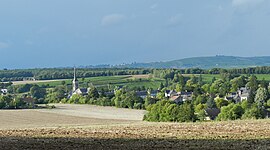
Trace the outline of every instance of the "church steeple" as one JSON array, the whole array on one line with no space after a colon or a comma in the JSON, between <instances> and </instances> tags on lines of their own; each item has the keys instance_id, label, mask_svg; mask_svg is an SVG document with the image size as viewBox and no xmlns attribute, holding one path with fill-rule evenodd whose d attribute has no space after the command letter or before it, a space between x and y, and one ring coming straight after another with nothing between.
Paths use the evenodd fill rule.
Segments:
<instances>
[{"instance_id":1,"label":"church steeple","mask_svg":"<svg viewBox=\"0 0 270 150\"><path fill-rule=\"evenodd\" d=\"M77 90L78 88L78 81L76 77L76 68L74 66L74 73L73 86L73 92Z\"/></svg>"}]
</instances>

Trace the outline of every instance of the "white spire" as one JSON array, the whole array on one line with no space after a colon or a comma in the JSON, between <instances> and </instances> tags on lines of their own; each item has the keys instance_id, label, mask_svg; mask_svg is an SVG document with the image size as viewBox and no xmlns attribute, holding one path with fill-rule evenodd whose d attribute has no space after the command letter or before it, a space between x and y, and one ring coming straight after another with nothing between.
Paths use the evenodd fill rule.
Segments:
<instances>
[{"instance_id":1,"label":"white spire","mask_svg":"<svg viewBox=\"0 0 270 150\"><path fill-rule=\"evenodd\" d=\"M73 92L77 90L79 85L78 80L76 78L76 68L74 66L74 73L73 86Z\"/></svg>"},{"instance_id":2,"label":"white spire","mask_svg":"<svg viewBox=\"0 0 270 150\"><path fill-rule=\"evenodd\" d=\"M76 80L76 67L74 67L74 80Z\"/></svg>"}]
</instances>

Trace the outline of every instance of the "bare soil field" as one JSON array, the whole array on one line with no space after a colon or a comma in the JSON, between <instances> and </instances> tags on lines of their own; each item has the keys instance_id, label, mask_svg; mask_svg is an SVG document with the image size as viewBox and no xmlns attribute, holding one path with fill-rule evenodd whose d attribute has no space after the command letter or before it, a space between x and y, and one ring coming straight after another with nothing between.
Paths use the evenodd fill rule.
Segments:
<instances>
[{"instance_id":1,"label":"bare soil field","mask_svg":"<svg viewBox=\"0 0 270 150\"><path fill-rule=\"evenodd\" d=\"M10 111L8 110L0 111L0 149L239 149L251 149L266 150L270 149L270 120L250 120L238 121L216 122L192 123L161 123L143 122L137 119L143 115L144 111L133 112L133 110L123 109L115 109L108 107L100 107L84 105L57 105L58 109L46 110L28 110ZM114 113L116 117L109 119L112 115ZM102 113L95 115L98 110ZM138 117L132 113L139 113ZM111 115L106 113L111 111ZM102 117L104 114L104 120Z\"/></svg>"},{"instance_id":2,"label":"bare soil field","mask_svg":"<svg viewBox=\"0 0 270 150\"><path fill-rule=\"evenodd\" d=\"M30 84L44 83L51 82L60 81L64 81L67 79L59 79L55 80L33 80L19 81L12 81L13 85L17 85Z\"/></svg>"},{"instance_id":3,"label":"bare soil field","mask_svg":"<svg viewBox=\"0 0 270 150\"><path fill-rule=\"evenodd\" d=\"M123 109L119 109L112 107L104 107L88 105L82 105L60 104L53 104L57 107L54 109L43 109L9 110L0 110L0 129L15 129L13 128L19 129L23 128L50 127L69 126L102 125L123 124L127 124L131 123L140 122L143 118L145 111L141 110Z\"/></svg>"},{"instance_id":4,"label":"bare soil field","mask_svg":"<svg viewBox=\"0 0 270 150\"><path fill-rule=\"evenodd\" d=\"M146 75L134 75L130 76L130 78L134 78L137 79L141 78L142 79L146 79L150 77L150 75L148 74L144 74Z\"/></svg>"}]
</instances>

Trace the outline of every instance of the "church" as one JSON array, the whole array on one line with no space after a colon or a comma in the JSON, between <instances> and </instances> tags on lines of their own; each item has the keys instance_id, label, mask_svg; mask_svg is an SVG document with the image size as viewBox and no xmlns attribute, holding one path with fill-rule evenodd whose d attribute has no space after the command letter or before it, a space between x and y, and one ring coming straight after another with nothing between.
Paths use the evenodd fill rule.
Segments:
<instances>
[{"instance_id":1,"label":"church","mask_svg":"<svg viewBox=\"0 0 270 150\"><path fill-rule=\"evenodd\" d=\"M89 89L85 88L79 88L79 82L77 78L76 77L76 68L74 68L74 78L72 82L72 90L69 94L68 98L70 98L74 95L76 94L77 95L81 95L83 96L88 94Z\"/></svg>"}]
</instances>

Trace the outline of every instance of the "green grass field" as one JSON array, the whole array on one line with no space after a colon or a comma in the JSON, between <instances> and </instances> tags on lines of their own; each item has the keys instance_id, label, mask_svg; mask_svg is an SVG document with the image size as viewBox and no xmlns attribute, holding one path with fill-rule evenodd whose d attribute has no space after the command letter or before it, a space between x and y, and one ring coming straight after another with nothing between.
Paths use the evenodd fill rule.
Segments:
<instances>
[{"instance_id":1,"label":"green grass field","mask_svg":"<svg viewBox=\"0 0 270 150\"><path fill-rule=\"evenodd\" d=\"M257 76L258 80L262 80L265 79L266 81L270 81L270 74L256 74L256 78Z\"/></svg>"},{"instance_id":2,"label":"green grass field","mask_svg":"<svg viewBox=\"0 0 270 150\"><path fill-rule=\"evenodd\" d=\"M216 79L220 79L221 77L221 75L217 74L218 75L214 74L202 74L202 76L203 82L208 83L210 83L215 76ZM257 78L259 80L263 80L263 79L267 81L270 81L270 74L254 74ZM190 77L193 75L191 74L186 75L188 74L184 75L184 76L188 76ZM196 74L194 75L198 77L200 75ZM246 74L245 76L247 76Z\"/></svg>"}]
</instances>

